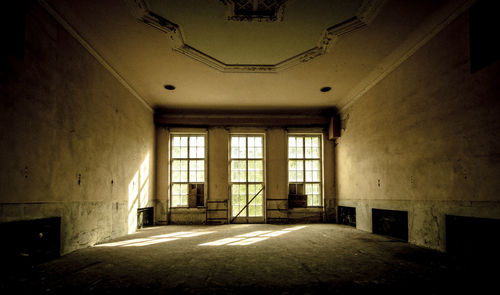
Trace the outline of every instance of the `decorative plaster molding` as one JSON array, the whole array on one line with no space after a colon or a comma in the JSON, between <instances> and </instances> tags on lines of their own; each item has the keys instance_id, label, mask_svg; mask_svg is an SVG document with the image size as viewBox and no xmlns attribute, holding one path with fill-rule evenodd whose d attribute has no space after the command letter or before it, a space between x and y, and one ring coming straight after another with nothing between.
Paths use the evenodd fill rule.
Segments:
<instances>
[{"instance_id":1,"label":"decorative plaster molding","mask_svg":"<svg viewBox=\"0 0 500 295\"><path fill-rule=\"evenodd\" d=\"M267 22L282 21L283 19L285 4L286 0L274 0L274 3L266 4L266 2L262 0L219 0L227 6L226 18L227 20L236 21L248 21ZM252 5L254 9L252 10L258 10L258 5L266 6L263 8L273 12L265 15L250 13L250 11L246 14L238 14L236 5L243 1L245 1L247 5Z\"/></svg>"},{"instance_id":2,"label":"decorative plaster molding","mask_svg":"<svg viewBox=\"0 0 500 295\"><path fill-rule=\"evenodd\" d=\"M96 49L91 46L62 16L49 4L44 0L38 0L38 2L43 9L56 20L59 24L89 52L110 74L116 78L118 82L122 84L131 94L145 106L147 110L153 113L153 109L145 99L141 97L138 93L102 56L98 53Z\"/></svg>"},{"instance_id":3,"label":"decorative plaster molding","mask_svg":"<svg viewBox=\"0 0 500 295\"><path fill-rule=\"evenodd\" d=\"M133 10L133 14L142 22L158 29L166 33L171 41L174 50L222 72L233 73L275 73L289 68L299 64L304 63L327 53L330 48L340 36L354 31L368 25L374 18L386 0L364 0L363 3L355 16L340 23L336 24L325 30L320 39L317 46L299 54L275 64L268 65L264 64L227 64L185 43L179 25L178 25L151 11L144 0L133 0L135 4ZM230 0L221 0L222 2L235 4ZM279 8L283 11L285 0Z\"/></svg>"},{"instance_id":4,"label":"decorative plaster molding","mask_svg":"<svg viewBox=\"0 0 500 295\"><path fill-rule=\"evenodd\" d=\"M395 70L421 48L459 16L472 6L477 0L464 0L460 1L452 1L435 13L424 23L402 44L387 57L381 61L379 65L362 80L349 94L341 103L340 112L344 112L366 93L391 73Z\"/></svg>"}]
</instances>

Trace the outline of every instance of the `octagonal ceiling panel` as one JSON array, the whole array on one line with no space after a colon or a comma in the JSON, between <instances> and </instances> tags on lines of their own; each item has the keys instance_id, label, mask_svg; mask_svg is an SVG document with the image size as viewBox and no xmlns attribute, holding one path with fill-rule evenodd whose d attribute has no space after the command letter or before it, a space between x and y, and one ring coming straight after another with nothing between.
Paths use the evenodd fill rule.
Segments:
<instances>
[{"instance_id":1,"label":"octagonal ceiling panel","mask_svg":"<svg viewBox=\"0 0 500 295\"><path fill-rule=\"evenodd\" d=\"M312 59L325 53L338 36L364 26L375 13L383 1L379 0L313 0L305 1L287 0L204 0L135 0L142 10L137 17L142 21L167 33L173 41L174 49L210 66L225 72L275 72ZM254 4L254 10L259 4L274 3L280 9L278 18L264 15L258 15L259 11L234 18L234 3L243 3Z\"/></svg>"}]
</instances>

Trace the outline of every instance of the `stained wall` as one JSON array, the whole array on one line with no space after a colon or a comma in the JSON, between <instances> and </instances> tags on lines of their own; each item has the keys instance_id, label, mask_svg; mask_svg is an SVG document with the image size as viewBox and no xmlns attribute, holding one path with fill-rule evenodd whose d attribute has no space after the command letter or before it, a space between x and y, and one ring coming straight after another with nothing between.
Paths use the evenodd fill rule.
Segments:
<instances>
[{"instance_id":1,"label":"stained wall","mask_svg":"<svg viewBox=\"0 0 500 295\"><path fill-rule=\"evenodd\" d=\"M152 111L137 99L112 75L73 37L41 7L34 2L30 2L16 32L21 43L6 43L13 46L3 65L0 90L2 94L0 114L0 156L2 167L0 174L0 222L56 217L61 217L61 253L65 253L135 231L137 220L137 208L153 206L153 191L155 178L153 166L155 155L154 145L155 133Z\"/></svg>"},{"instance_id":2,"label":"stained wall","mask_svg":"<svg viewBox=\"0 0 500 295\"><path fill-rule=\"evenodd\" d=\"M444 251L446 247L445 215L453 215L492 218L500 218L500 153L500 103L499 62L494 63L476 72L471 72L469 48L469 15L466 11L379 83L342 112L342 135L337 141L336 152L338 205L356 207L357 229L372 231L371 209L375 208L408 211L409 242Z\"/></svg>"}]
</instances>

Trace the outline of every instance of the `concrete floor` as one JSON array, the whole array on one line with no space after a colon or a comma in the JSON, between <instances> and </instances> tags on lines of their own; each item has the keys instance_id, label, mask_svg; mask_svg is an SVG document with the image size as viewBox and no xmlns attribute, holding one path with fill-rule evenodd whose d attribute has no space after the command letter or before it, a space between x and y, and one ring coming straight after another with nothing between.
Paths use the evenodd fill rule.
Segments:
<instances>
[{"instance_id":1,"label":"concrete floor","mask_svg":"<svg viewBox=\"0 0 500 295\"><path fill-rule=\"evenodd\" d=\"M253 294L257 292L268 294L362 294L383 292L387 294L459 294L464 292L475 294L498 276L498 271L486 272L444 254L424 249L390 238L363 232L351 227L331 224L275 225L255 224L249 225L193 226L164 226L143 229L134 234L89 248L76 251L58 259L19 271L12 270L1 276L0 294L85 294L90 293L109 294L139 292L145 294L185 293L192 294Z\"/></svg>"}]
</instances>

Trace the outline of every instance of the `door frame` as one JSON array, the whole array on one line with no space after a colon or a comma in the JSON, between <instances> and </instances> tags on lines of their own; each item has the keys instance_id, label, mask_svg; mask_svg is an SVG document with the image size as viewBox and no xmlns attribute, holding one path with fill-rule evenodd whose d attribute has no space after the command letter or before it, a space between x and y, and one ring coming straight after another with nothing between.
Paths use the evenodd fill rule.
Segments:
<instances>
[{"instance_id":1,"label":"door frame","mask_svg":"<svg viewBox=\"0 0 500 295\"><path fill-rule=\"evenodd\" d=\"M228 222L230 223L233 218L232 193L231 164L232 159L231 154L231 141L233 136L244 136L247 138L253 136L261 136L263 140L263 155L262 159L263 163L263 179L262 184L264 188L262 192L262 216L256 217L248 217L248 207L246 208L246 212L241 212L247 214L247 216L241 217L236 218L232 223L265 223L267 215L266 200L266 193L267 189L266 184L266 143L266 132L265 131L261 132L229 132L228 149L228 187L229 203L228 208L229 212L228 216L229 218ZM245 182L246 185L253 184L248 182L248 164L246 167L247 182ZM248 154L248 140L246 144L246 148L247 154L245 160L249 161ZM252 197L248 193L248 187L247 190L247 200Z\"/></svg>"}]
</instances>

